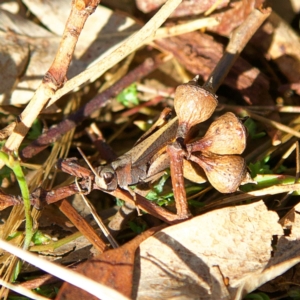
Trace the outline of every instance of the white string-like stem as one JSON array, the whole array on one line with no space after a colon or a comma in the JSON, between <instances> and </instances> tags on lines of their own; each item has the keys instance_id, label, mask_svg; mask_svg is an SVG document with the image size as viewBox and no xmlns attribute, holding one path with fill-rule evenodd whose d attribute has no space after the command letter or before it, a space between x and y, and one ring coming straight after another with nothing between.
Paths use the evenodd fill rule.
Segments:
<instances>
[{"instance_id":1,"label":"white string-like stem","mask_svg":"<svg viewBox=\"0 0 300 300\"><path fill-rule=\"evenodd\" d=\"M104 285L73 271L41 258L36 255L32 254L28 251L24 251L24 250L13 245L1 239L0 240L0 248L39 268L67 282L84 290L98 298L104 300L112 300L110 299L120 300L130 299L116 291Z\"/></svg>"},{"instance_id":2,"label":"white string-like stem","mask_svg":"<svg viewBox=\"0 0 300 300\"><path fill-rule=\"evenodd\" d=\"M87 164L95 176L97 177L99 176L96 171L95 169L91 164L84 153L83 152L80 147L77 147L77 149Z\"/></svg>"},{"instance_id":3,"label":"white string-like stem","mask_svg":"<svg viewBox=\"0 0 300 300\"><path fill-rule=\"evenodd\" d=\"M75 179L75 183L77 187L80 192L80 195L87 206L89 208L92 215L97 224L101 230L112 246L113 248L117 248L120 246L108 230L104 223L98 214L95 208L91 202L89 200L82 192L80 187L78 183L77 176Z\"/></svg>"}]
</instances>

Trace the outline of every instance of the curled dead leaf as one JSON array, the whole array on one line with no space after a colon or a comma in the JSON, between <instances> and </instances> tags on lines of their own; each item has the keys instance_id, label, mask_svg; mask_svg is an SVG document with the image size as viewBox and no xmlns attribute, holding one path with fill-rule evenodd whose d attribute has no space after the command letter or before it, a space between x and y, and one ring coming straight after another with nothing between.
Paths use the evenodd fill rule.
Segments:
<instances>
[{"instance_id":1,"label":"curled dead leaf","mask_svg":"<svg viewBox=\"0 0 300 300\"><path fill-rule=\"evenodd\" d=\"M195 162L201 167L202 167L208 179L212 186L222 193L231 193L236 191L243 180L246 174L246 165L245 161L241 156L235 155L217 155L212 153L208 154L199 153L199 154L190 156L190 159Z\"/></svg>"},{"instance_id":2,"label":"curled dead leaf","mask_svg":"<svg viewBox=\"0 0 300 300\"><path fill-rule=\"evenodd\" d=\"M203 138L186 146L189 153L197 151L208 152L208 151L213 153L222 155L229 154L241 154L245 150L246 144L246 129L237 117L231 112L227 112L212 123Z\"/></svg>"}]
</instances>

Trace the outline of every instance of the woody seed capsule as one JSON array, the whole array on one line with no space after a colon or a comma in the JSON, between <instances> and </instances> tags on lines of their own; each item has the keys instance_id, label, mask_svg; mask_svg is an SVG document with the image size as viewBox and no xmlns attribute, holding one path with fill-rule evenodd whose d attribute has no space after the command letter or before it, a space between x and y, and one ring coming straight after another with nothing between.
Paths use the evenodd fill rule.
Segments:
<instances>
[{"instance_id":1,"label":"woody seed capsule","mask_svg":"<svg viewBox=\"0 0 300 300\"><path fill-rule=\"evenodd\" d=\"M214 111L216 107L218 102L215 95L210 92L202 87L201 87L194 81L187 82L189 83L179 85L176 90L175 94L174 103L174 107L179 120L179 126L178 130L177 137L185 137L192 126L205 121L211 116Z\"/></svg>"}]
</instances>

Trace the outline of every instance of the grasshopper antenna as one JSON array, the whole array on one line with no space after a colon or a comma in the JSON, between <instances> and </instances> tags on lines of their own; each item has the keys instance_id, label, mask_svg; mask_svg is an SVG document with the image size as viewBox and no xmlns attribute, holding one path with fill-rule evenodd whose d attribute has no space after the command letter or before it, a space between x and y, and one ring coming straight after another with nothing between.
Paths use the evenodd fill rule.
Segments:
<instances>
[{"instance_id":1,"label":"grasshopper antenna","mask_svg":"<svg viewBox=\"0 0 300 300\"><path fill-rule=\"evenodd\" d=\"M86 156L80 148L81 147L77 147L77 149L85 161L88 165L91 170L96 177L98 177L99 176L96 171L94 167L93 167L89 161Z\"/></svg>"}]
</instances>

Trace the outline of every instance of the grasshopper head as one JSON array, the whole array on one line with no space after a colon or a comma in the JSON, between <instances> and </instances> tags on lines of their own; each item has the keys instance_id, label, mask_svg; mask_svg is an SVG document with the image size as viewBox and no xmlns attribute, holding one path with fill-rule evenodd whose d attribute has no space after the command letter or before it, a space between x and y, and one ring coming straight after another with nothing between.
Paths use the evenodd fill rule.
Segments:
<instances>
[{"instance_id":1,"label":"grasshopper head","mask_svg":"<svg viewBox=\"0 0 300 300\"><path fill-rule=\"evenodd\" d=\"M97 167L96 171L98 175L95 179L95 183L97 184L99 188L104 189L102 190L112 191L116 189L118 184L117 181L117 176L113 168L109 166L102 166L98 168Z\"/></svg>"}]
</instances>

